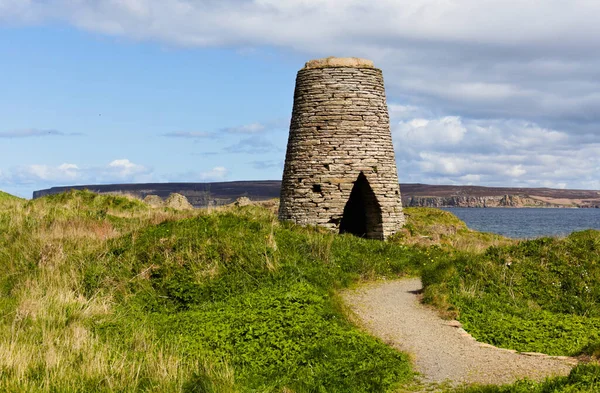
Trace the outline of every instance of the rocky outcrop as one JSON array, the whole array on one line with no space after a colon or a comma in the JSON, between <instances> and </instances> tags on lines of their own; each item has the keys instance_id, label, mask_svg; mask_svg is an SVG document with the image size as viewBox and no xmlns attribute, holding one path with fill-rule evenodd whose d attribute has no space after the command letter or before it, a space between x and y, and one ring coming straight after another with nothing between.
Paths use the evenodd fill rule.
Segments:
<instances>
[{"instance_id":1,"label":"rocky outcrop","mask_svg":"<svg viewBox=\"0 0 600 393\"><path fill-rule=\"evenodd\" d=\"M142 200L147 204L152 207L156 208L160 208L164 207L171 208L177 210L190 210L194 208L194 207L188 200L184 195L177 193L171 193L164 201L159 195L148 195Z\"/></svg>"},{"instance_id":2,"label":"rocky outcrop","mask_svg":"<svg viewBox=\"0 0 600 393\"><path fill-rule=\"evenodd\" d=\"M465 207L480 208L503 207L561 207L551 203L545 202L525 196L515 195L493 196L473 196L463 195L461 196L438 197L416 196L408 196L402 199L404 206L411 207Z\"/></svg>"},{"instance_id":3,"label":"rocky outcrop","mask_svg":"<svg viewBox=\"0 0 600 393\"><path fill-rule=\"evenodd\" d=\"M171 208L178 210L190 210L194 208L189 202L187 198L183 195L178 193L171 193L165 201L165 206Z\"/></svg>"},{"instance_id":4,"label":"rocky outcrop","mask_svg":"<svg viewBox=\"0 0 600 393\"><path fill-rule=\"evenodd\" d=\"M248 198L244 196L244 197L237 198L235 202L234 201L234 205L240 207L252 205L252 201Z\"/></svg>"}]
</instances>

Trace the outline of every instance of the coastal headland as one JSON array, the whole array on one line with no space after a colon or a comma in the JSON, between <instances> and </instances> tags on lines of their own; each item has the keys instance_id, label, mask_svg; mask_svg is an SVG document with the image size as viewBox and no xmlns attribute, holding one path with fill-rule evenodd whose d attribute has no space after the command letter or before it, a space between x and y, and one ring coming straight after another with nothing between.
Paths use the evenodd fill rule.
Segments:
<instances>
[{"instance_id":1,"label":"coastal headland","mask_svg":"<svg viewBox=\"0 0 600 393\"><path fill-rule=\"evenodd\" d=\"M491 187L446 185L431 185L415 183L401 183L402 200L404 207L467 207L480 208L503 207L535 207L596 208L600 207L600 191L567 189ZM153 194L165 199L172 193L178 193L184 195L194 207L218 206L228 204L243 196L256 200L267 200L279 197L281 181L260 180L262 181L244 181L197 183L163 183L86 185L55 187L33 192L34 199L47 195L56 194L72 189L86 189L99 193L112 193L129 194L142 198Z\"/></svg>"}]
</instances>

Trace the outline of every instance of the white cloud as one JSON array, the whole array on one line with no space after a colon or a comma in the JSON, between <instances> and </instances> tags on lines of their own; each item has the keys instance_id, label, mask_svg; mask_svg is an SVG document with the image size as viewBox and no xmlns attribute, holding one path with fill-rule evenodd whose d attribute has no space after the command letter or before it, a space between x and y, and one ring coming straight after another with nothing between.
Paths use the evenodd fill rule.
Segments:
<instances>
[{"instance_id":1,"label":"white cloud","mask_svg":"<svg viewBox=\"0 0 600 393\"><path fill-rule=\"evenodd\" d=\"M206 132L202 131L198 132L187 132L181 131L162 134L162 136L174 138L187 138L191 139L212 138L218 138L224 136L228 136L222 134L245 134L249 135L254 134L260 134L277 129L282 128L282 120L275 120L270 122L264 123L255 122L253 123L221 128L213 132ZM290 123L285 122L286 126Z\"/></svg>"},{"instance_id":2,"label":"white cloud","mask_svg":"<svg viewBox=\"0 0 600 393\"><path fill-rule=\"evenodd\" d=\"M448 144L454 145L462 141L467 130L462 123L460 117L452 116L447 116L437 119L430 119L416 118L411 120L398 122L395 129L398 139L402 143L409 143L421 145Z\"/></svg>"},{"instance_id":3,"label":"white cloud","mask_svg":"<svg viewBox=\"0 0 600 393\"><path fill-rule=\"evenodd\" d=\"M229 170L223 166L216 166L205 170L181 172L177 173L172 173L168 175L161 178L161 181L168 182L214 182L223 181L227 179L229 174Z\"/></svg>"},{"instance_id":4,"label":"white cloud","mask_svg":"<svg viewBox=\"0 0 600 393\"><path fill-rule=\"evenodd\" d=\"M137 40L147 40L185 46L221 46L239 49L274 47L301 54L307 58L335 55L369 57L384 71L388 95L403 103L389 105L401 181L472 183L485 184L599 188L600 156L600 34L600 2L593 0L556 1L490 0L380 0L369 2L362 0L61 0L0 0L0 23L40 23L62 21L82 29ZM102 168L79 168L32 166L3 172L3 178L15 179L16 174L43 179L138 179L151 176L149 170L122 163ZM217 129L213 132L172 132L164 136L199 139L224 132L250 135L224 151L232 153L266 153L274 150L271 141L257 136L273 128L265 122ZM0 137L59 135L60 131L26 130L0 133ZM227 172L215 168L196 176L225 177Z\"/></svg>"},{"instance_id":5,"label":"white cloud","mask_svg":"<svg viewBox=\"0 0 600 393\"><path fill-rule=\"evenodd\" d=\"M0 0L0 21L7 23L37 23L63 21L81 29L139 40L153 40L181 46L220 46L242 50L269 46L297 52L309 57L351 55L371 58L384 70L390 93L407 99L406 104L440 108L447 112L465 117L514 117L538 121L542 119L556 122L567 119L585 123L600 123L600 82L597 71L600 67L600 2L593 0L556 1L552 0L525 1L521 0L380 0L367 2L360 0L98 0ZM227 128L232 132L251 133L260 131L260 124Z\"/></svg>"},{"instance_id":6,"label":"white cloud","mask_svg":"<svg viewBox=\"0 0 600 393\"><path fill-rule=\"evenodd\" d=\"M459 182L462 184L469 185L478 185L481 181L481 175L471 174L466 174L468 175L464 175L459 178Z\"/></svg>"},{"instance_id":7,"label":"white cloud","mask_svg":"<svg viewBox=\"0 0 600 393\"><path fill-rule=\"evenodd\" d=\"M519 177L526 174L528 170L524 169L523 165L513 165L508 168L505 172L506 175L510 177Z\"/></svg>"},{"instance_id":8,"label":"white cloud","mask_svg":"<svg viewBox=\"0 0 600 393\"><path fill-rule=\"evenodd\" d=\"M219 166L217 166L208 171L202 172L198 175L199 180L204 181L221 181L225 179L228 173L228 171L225 167Z\"/></svg>"},{"instance_id":9,"label":"white cloud","mask_svg":"<svg viewBox=\"0 0 600 393\"><path fill-rule=\"evenodd\" d=\"M56 182L77 181L79 176L78 168L77 165L65 163L55 167L53 166L35 164L14 168L12 172L7 172L7 176L13 182L19 184L19 183L30 184L38 181L43 182Z\"/></svg>"},{"instance_id":10,"label":"white cloud","mask_svg":"<svg viewBox=\"0 0 600 393\"><path fill-rule=\"evenodd\" d=\"M392 131L395 144L400 178L401 182L419 181L440 184L477 184L482 185L572 188L595 188L600 167L600 143L580 143L577 137L563 131L546 128L532 122L522 120L490 119L466 119L456 116L434 117L407 119L392 122ZM418 109L411 112L421 114L426 112Z\"/></svg>"},{"instance_id":11,"label":"white cloud","mask_svg":"<svg viewBox=\"0 0 600 393\"><path fill-rule=\"evenodd\" d=\"M243 43L305 46L308 40L320 37L323 42L345 39L351 41L361 37L365 40L384 36L408 39L444 40L450 42L473 40L494 44L542 43L560 38L564 45L590 40L589 33L599 33L596 16L600 11L598 2L587 0L573 0L568 3L548 1L490 0L483 2L475 0L418 0L410 1L379 0L367 4L361 0L256 0L190 1L176 0L104 0L88 1L54 0L39 1L24 0L2 0L0 10L6 15L18 16L37 15L41 18L61 18L83 28L107 33L128 35L138 38L154 38L186 45L226 45Z\"/></svg>"},{"instance_id":12,"label":"white cloud","mask_svg":"<svg viewBox=\"0 0 600 393\"><path fill-rule=\"evenodd\" d=\"M245 134L253 134L263 132L268 128L266 126L260 123L253 123L234 127L229 127L223 128L219 131L230 133Z\"/></svg>"},{"instance_id":13,"label":"white cloud","mask_svg":"<svg viewBox=\"0 0 600 393\"><path fill-rule=\"evenodd\" d=\"M121 178L132 178L133 176L143 174L148 172L147 168L141 165L133 163L127 159L117 159L108 164L108 169L107 173L111 176L115 176Z\"/></svg>"},{"instance_id":14,"label":"white cloud","mask_svg":"<svg viewBox=\"0 0 600 393\"><path fill-rule=\"evenodd\" d=\"M423 115L423 108L418 107L413 105L405 105L393 103L389 103L388 106L389 115L392 120L398 120L413 119Z\"/></svg>"},{"instance_id":15,"label":"white cloud","mask_svg":"<svg viewBox=\"0 0 600 393\"><path fill-rule=\"evenodd\" d=\"M466 172L471 169L474 164L469 158L458 156L437 154L433 152L423 152L419 154L420 159L419 164L420 170L426 173L431 173L443 175L450 175L461 176Z\"/></svg>"},{"instance_id":16,"label":"white cloud","mask_svg":"<svg viewBox=\"0 0 600 393\"><path fill-rule=\"evenodd\" d=\"M255 135L245 138L234 144L226 147L224 151L228 153L241 154L263 154L278 150L279 148L273 144L270 140L264 137Z\"/></svg>"},{"instance_id":17,"label":"white cloud","mask_svg":"<svg viewBox=\"0 0 600 393\"><path fill-rule=\"evenodd\" d=\"M37 20L41 17L39 14L43 10L34 1L36 0L0 0L0 21L4 21L8 23L20 22L22 23L33 22Z\"/></svg>"},{"instance_id":18,"label":"white cloud","mask_svg":"<svg viewBox=\"0 0 600 393\"><path fill-rule=\"evenodd\" d=\"M29 197L32 191L57 186L101 184L164 182L168 181L175 182L180 181L189 182L220 181L226 180L230 172L225 166L216 166L205 171L172 173L168 174L158 174L151 168L132 162L127 158L113 160L106 165L86 167L71 163L64 163L56 166L52 165L38 164L26 165L5 169L0 169L0 190L10 190L24 197Z\"/></svg>"},{"instance_id":19,"label":"white cloud","mask_svg":"<svg viewBox=\"0 0 600 393\"><path fill-rule=\"evenodd\" d=\"M20 166L3 171L3 175L0 179L4 184L19 185L37 185L41 187L45 186L67 184L66 185L120 182L140 182L151 178L152 170L142 165L136 164L126 159L117 159L104 166L94 167L81 167L72 163L64 163L56 166L41 164L35 164Z\"/></svg>"}]
</instances>

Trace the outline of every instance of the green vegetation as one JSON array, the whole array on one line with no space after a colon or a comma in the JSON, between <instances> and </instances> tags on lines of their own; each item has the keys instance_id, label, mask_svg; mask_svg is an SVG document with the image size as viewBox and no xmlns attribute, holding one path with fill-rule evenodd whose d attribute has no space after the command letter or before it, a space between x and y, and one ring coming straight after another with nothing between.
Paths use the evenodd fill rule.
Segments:
<instances>
[{"instance_id":1,"label":"green vegetation","mask_svg":"<svg viewBox=\"0 0 600 393\"><path fill-rule=\"evenodd\" d=\"M0 391L87 392L137 391L232 392L258 391L273 392L361 392L386 391L412 377L407 357L357 329L348 322L334 291L360 280L415 272L421 252L399 245L334 235L321 230L280 224L268 210L252 206L211 212L152 209L133 199L79 191L30 201L13 201L0 204L0 268L7 274L0 276Z\"/></svg>"},{"instance_id":2,"label":"green vegetation","mask_svg":"<svg viewBox=\"0 0 600 393\"><path fill-rule=\"evenodd\" d=\"M451 214L433 209L408 209L408 228L389 242L372 241L278 222L271 210L255 206L233 207L209 211L177 211L169 208L153 209L133 198L80 192L72 192L29 201L13 198L0 198L0 343L0 391L21 392L377 392L395 391L413 379L407 357L356 328L349 320L335 292L362 281L422 274L427 287L424 297L461 321L478 339L502 346L564 354L597 353L600 347L599 330L598 248L600 236L592 231L575 234L564 240L546 239L518 243L501 237L470 231ZM579 366L569 377L553 379L541 384L522 382L506 387L473 388L467 392L582 392L597 389L599 372L596 366Z\"/></svg>"},{"instance_id":3,"label":"green vegetation","mask_svg":"<svg viewBox=\"0 0 600 393\"><path fill-rule=\"evenodd\" d=\"M591 393L600 391L600 366L593 364L579 365L571 371L570 376L553 378L541 383L536 383L529 381L520 381L514 384L505 386L490 386L474 387L456 390L455 393L555 393L559 392L578 393Z\"/></svg>"},{"instance_id":4,"label":"green vegetation","mask_svg":"<svg viewBox=\"0 0 600 393\"><path fill-rule=\"evenodd\" d=\"M6 193L2 191L0 191L0 201L11 200L16 200L21 199L17 197L10 194Z\"/></svg>"},{"instance_id":5,"label":"green vegetation","mask_svg":"<svg viewBox=\"0 0 600 393\"><path fill-rule=\"evenodd\" d=\"M600 343L600 288L597 284L600 279L600 232L591 230L572 234L565 239L542 238L504 247L491 247L482 255L463 254L426 266L423 271L423 281L426 286L425 299L443 308L455 310L464 327L477 339L497 346L524 351L542 352L553 355L577 355L596 350Z\"/></svg>"},{"instance_id":6,"label":"green vegetation","mask_svg":"<svg viewBox=\"0 0 600 393\"><path fill-rule=\"evenodd\" d=\"M564 239L546 238L517 242L495 235L471 231L456 217L442 210L419 208L407 208L407 224L404 231L395 236L393 240L425 247L425 255L420 273L425 287L424 300L436 306L442 316L459 319L463 325L478 341L526 352L541 352L553 355L587 355L597 359L600 355L600 244L600 232L591 230L572 234ZM568 377L553 378L541 383L523 381L507 386L474 387L457 391L463 393L509 393L600 392L600 365L589 364L576 367Z\"/></svg>"},{"instance_id":7,"label":"green vegetation","mask_svg":"<svg viewBox=\"0 0 600 393\"><path fill-rule=\"evenodd\" d=\"M449 212L433 208L404 208L406 220L405 227L389 240L405 244L412 244L424 247L437 246L450 253L458 251L473 253L481 253L491 246L500 246L516 243L512 240L495 234L478 232L469 229L465 223Z\"/></svg>"},{"instance_id":8,"label":"green vegetation","mask_svg":"<svg viewBox=\"0 0 600 393\"><path fill-rule=\"evenodd\" d=\"M232 367L241 386L263 390L288 388L297 391L359 392L380 391L410 377L406 358L357 330L347 323L331 291L364 276L382 273L399 273L409 269L409 257L402 255L401 247L344 236L340 237L311 230L299 230L280 225L261 209L246 207L235 212L227 211L174 222L170 221L119 239L112 243L107 257L83 273L87 279L86 294L109 293L119 299L127 299L127 312L133 320L145 317L151 331L170 342L177 341L179 355L218 362L223 359ZM100 324L98 330L116 331L115 337L126 335L119 317Z\"/></svg>"}]
</instances>

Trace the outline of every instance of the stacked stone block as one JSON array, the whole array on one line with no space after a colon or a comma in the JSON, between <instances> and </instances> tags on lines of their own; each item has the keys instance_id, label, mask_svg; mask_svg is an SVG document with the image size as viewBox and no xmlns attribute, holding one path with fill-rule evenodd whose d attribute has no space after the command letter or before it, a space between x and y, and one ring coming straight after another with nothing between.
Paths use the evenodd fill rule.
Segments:
<instances>
[{"instance_id":1,"label":"stacked stone block","mask_svg":"<svg viewBox=\"0 0 600 393\"><path fill-rule=\"evenodd\" d=\"M338 231L344 227L353 209L365 205L363 211L369 229L361 236L377 239L384 239L402 227L404 221L382 73L371 61L353 58L329 58L309 62L297 75L292 117L282 184L279 216L280 220L290 220L302 225L318 225ZM354 201L349 203L351 192Z\"/></svg>"}]
</instances>

